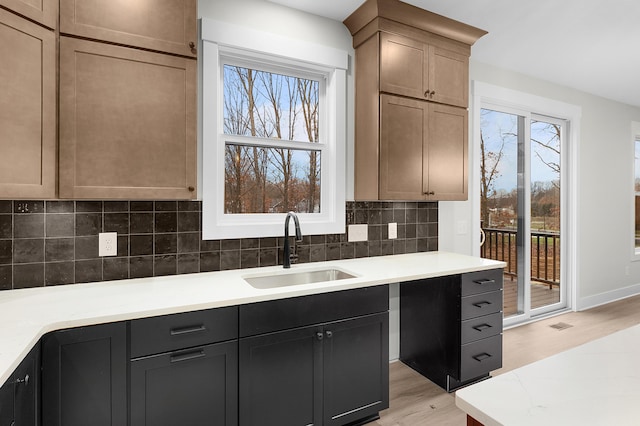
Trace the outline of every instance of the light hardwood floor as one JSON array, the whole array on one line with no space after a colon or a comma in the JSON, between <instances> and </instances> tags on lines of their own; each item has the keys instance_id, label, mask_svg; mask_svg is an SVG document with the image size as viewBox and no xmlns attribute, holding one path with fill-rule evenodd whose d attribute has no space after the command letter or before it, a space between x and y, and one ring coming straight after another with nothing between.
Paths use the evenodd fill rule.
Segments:
<instances>
[{"instance_id":1,"label":"light hardwood floor","mask_svg":"<svg viewBox=\"0 0 640 426\"><path fill-rule=\"evenodd\" d=\"M640 323L640 295L581 312L571 312L526 325L506 330L503 337L503 368L492 373L497 375L623 329ZM400 362L395 362L390 365L390 408L381 412L381 419L369 425L390 426L466 426L466 415L455 406L454 394L449 394ZM550 326L559 324L571 327L558 329Z\"/></svg>"}]
</instances>

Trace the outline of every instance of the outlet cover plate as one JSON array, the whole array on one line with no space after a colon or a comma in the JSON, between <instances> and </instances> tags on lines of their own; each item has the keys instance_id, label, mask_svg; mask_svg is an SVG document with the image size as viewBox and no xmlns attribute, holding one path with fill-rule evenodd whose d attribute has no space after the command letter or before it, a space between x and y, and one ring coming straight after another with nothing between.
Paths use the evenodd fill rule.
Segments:
<instances>
[{"instance_id":1,"label":"outlet cover plate","mask_svg":"<svg viewBox=\"0 0 640 426\"><path fill-rule=\"evenodd\" d=\"M117 232L109 232L107 233L99 233L99 257L110 256L117 256Z\"/></svg>"},{"instance_id":2,"label":"outlet cover plate","mask_svg":"<svg viewBox=\"0 0 640 426\"><path fill-rule=\"evenodd\" d=\"M365 241L368 239L368 224L352 224L348 226L348 242L352 242Z\"/></svg>"},{"instance_id":3,"label":"outlet cover plate","mask_svg":"<svg viewBox=\"0 0 640 426\"><path fill-rule=\"evenodd\" d=\"M391 239L396 239L397 237L397 223L389 223L388 226L388 238Z\"/></svg>"}]
</instances>

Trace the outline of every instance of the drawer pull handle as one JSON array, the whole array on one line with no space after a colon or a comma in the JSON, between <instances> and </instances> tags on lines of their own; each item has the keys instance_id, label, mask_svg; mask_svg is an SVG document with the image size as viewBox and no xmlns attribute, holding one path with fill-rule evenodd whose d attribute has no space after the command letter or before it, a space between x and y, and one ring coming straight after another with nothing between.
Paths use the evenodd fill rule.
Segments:
<instances>
[{"instance_id":1,"label":"drawer pull handle","mask_svg":"<svg viewBox=\"0 0 640 426\"><path fill-rule=\"evenodd\" d=\"M173 355L171 355L170 360L171 363L186 361L203 357L206 355L204 351L205 350L198 350L196 351L195 351Z\"/></svg>"},{"instance_id":2,"label":"drawer pull handle","mask_svg":"<svg viewBox=\"0 0 640 426\"><path fill-rule=\"evenodd\" d=\"M492 305L492 303L488 301L483 301L481 302L473 303L473 307L474 306L478 308L483 308L486 304L486 306L491 305Z\"/></svg>"},{"instance_id":3,"label":"drawer pull handle","mask_svg":"<svg viewBox=\"0 0 640 426\"><path fill-rule=\"evenodd\" d=\"M202 324L199 325L180 328L171 329L170 332L171 336L176 336L181 335L198 332L205 331L206 331L206 327Z\"/></svg>"},{"instance_id":4,"label":"drawer pull handle","mask_svg":"<svg viewBox=\"0 0 640 426\"><path fill-rule=\"evenodd\" d=\"M473 282L479 285L495 284L495 280L493 279L481 279L479 280L474 280Z\"/></svg>"},{"instance_id":5,"label":"drawer pull handle","mask_svg":"<svg viewBox=\"0 0 640 426\"><path fill-rule=\"evenodd\" d=\"M492 357L491 355L485 352L485 353L480 354L472 357L474 359L479 362L481 362Z\"/></svg>"},{"instance_id":6,"label":"drawer pull handle","mask_svg":"<svg viewBox=\"0 0 640 426\"><path fill-rule=\"evenodd\" d=\"M472 327L474 329L481 332L482 331L485 329L492 328L494 328L489 324L485 324L487 323L483 324Z\"/></svg>"}]
</instances>

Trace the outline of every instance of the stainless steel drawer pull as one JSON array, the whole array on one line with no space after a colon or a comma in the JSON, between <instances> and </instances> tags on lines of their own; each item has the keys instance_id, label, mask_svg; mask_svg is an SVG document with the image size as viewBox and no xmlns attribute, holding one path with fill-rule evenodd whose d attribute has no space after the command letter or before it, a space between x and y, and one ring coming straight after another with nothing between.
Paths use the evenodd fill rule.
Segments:
<instances>
[{"instance_id":1,"label":"stainless steel drawer pull","mask_svg":"<svg viewBox=\"0 0 640 426\"><path fill-rule=\"evenodd\" d=\"M486 304L486 306L491 305L492 305L492 303L488 301L483 301L481 302L473 303L473 307L474 306L478 308L483 308Z\"/></svg>"},{"instance_id":2,"label":"stainless steel drawer pull","mask_svg":"<svg viewBox=\"0 0 640 426\"><path fill-rule=\"evenodd\" d=\"M170 332L171 335L174 336L192 333L197 332L206 331L206 327L202 324L199 325L180 328L171 329Z\"/></svg>"},{"instance_id":3,"label":"stainless steel drawer pull","mask_svg":"<svg viewBox=\"0 0 640 426\"><path fill-rule=\"evenodd\" d=\"M485 353L480 354L472 357L474 359L479 362L481 362L492 357L493 356L489 354L485 352Z\"/></svg>"},{"instance_id":4,"label":"stainless steel drawer pull","mask_svg":"<svg viewBox=\"0 0 640 426\"><path fill-rule=\"evenodd\" d=\"M493 279L481 279L479 280L474 280L473 282L479 285L495 284L495 280Z\"/></svg>"},{"instance_id":5,"label":"stainless steel drawer pull","mask_svg":"<svg viewBox=\"0 0 640 426\"><path fill-rule=\"evenodd\" d=\"M206 355L204 351L205 350L198 350L190 352L172 355L171 354L170 361L172 363L177 362L186 361L203 357Z\"/></svg>"},{"instance_id":6,"label":"stainless steel drawer pull","mask_svg":"<svg viewBox=\"0 0 640 426\"><path fill-rule=\"evenodd\" d=\"M472 327L472 328L478 331L483 331L484 329L493 328L490 324L485 324L487 323L479 325Z\"/></svg>"}]
</instances>

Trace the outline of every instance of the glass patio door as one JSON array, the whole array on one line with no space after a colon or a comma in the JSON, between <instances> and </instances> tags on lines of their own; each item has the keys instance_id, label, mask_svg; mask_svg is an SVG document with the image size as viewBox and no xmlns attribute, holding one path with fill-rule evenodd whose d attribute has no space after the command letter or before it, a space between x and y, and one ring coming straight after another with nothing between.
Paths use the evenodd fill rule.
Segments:
<instances>
[{"instance_id":1,"label":"glass patio door","mask_svg":"<svg viewBox=\"0 0 640 426\"><path fill-rule=\"evenodd\" d=\"M561 182L563 171L561 154L566 132L565 121L497 107L480 109L480 219L482 234L480 256L506 262L504 281L504 317L525 320L530 317L566 307L566 293L562 284L562 266L561 233L563 196Z\"/></svg>"}]
</instances>

